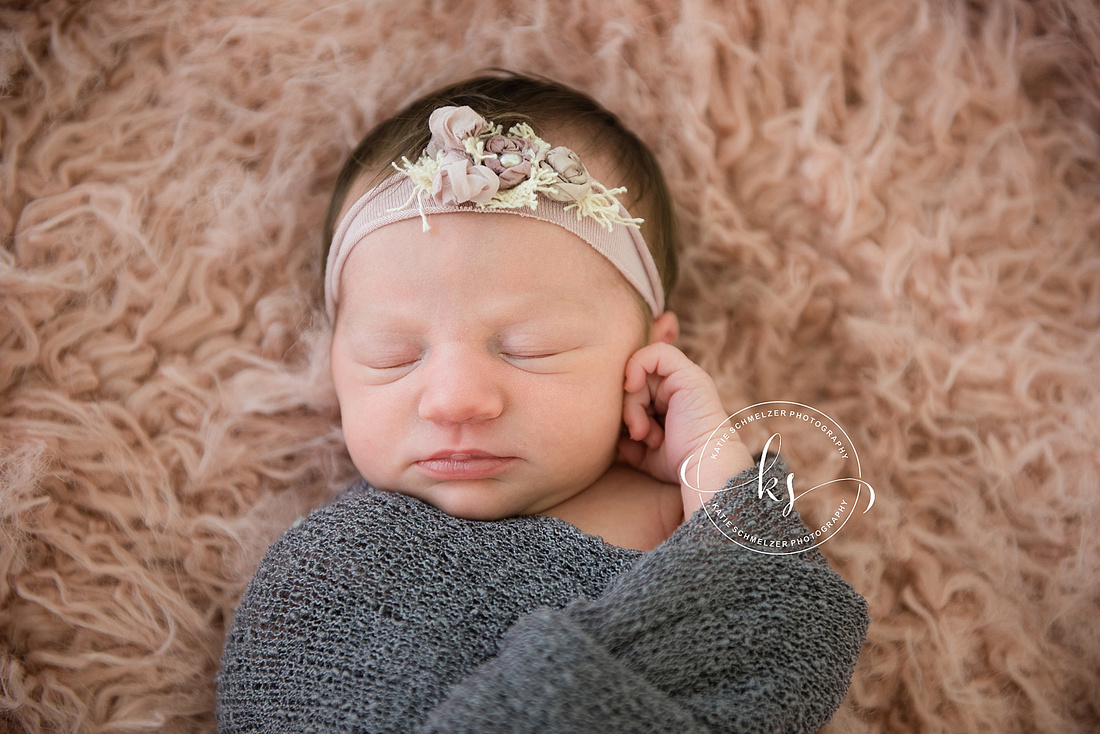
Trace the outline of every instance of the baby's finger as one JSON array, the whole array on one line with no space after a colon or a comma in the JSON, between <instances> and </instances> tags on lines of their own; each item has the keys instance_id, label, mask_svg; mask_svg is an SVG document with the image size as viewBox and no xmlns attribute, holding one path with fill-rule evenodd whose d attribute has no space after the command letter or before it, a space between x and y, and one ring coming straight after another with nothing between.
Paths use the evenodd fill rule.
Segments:
<instances>
[{"instance_id":1,"label":"baby's finger","mask_svg":"<svg viewBox=\"0 0 1100 734\"><path fill-rule=\"evenodd\" d=\"M664 429L651 417L649 417L649 427L644 439L644 443L650 450L654 450L660 447L664 440Z\"/></svg>"},{"instance_id":2,"label":"baby's finger","mask_svg":"<svg viewBox=\"0 0 1100 734\"><path fill-rule=\"evenodd\" d=\"M672 345L662 342L658 342L641 348L633 354L627 362L625 370L626 377L624 388L629 392L639 390L647 375L658 375L665 378L679 369L693 364L682 352Z\"/></svg>"},{"instance_id":3,"label":"baby's finger","mask_svg":"<svg viewBox=\"0 0 1100 734\"><path fill-rule=\"evenodd\" d=\"M647 385L643 383L643 388L635 392L629 392L625 394L623 408L623 421L627 427L630 438L637 441L643 440L646 436L650 426L650 417L646 409L650 402L650 392Z\"/></svg>"},{"instance_id":4,"label":"baby's finger","mask_svg":"<svg viewBox=\"0 0 1100 734\"><path fill-rule=\"evenodd\" d=\"M669 378L651 375L649 379L650 392L652 396L652 403L655 413L663 416L667 414L669 407L671 391L669 386L671 381Z\"/></svg>"}]
</instances>

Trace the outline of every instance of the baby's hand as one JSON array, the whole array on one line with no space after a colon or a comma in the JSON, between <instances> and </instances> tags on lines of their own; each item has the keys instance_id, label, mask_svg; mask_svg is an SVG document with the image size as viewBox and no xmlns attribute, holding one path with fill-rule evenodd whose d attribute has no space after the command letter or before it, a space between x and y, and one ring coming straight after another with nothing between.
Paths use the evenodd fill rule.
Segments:
<instances>
[{"instance_id":1,"label":"baby's hand","mask_svg":"<svg viewBox=\"0 0 1100 734\"><path fill-rule=\"evenodd\" d=\"M628 360L625 370L623 419L630 435L620 439L619 450L623 460L663 481L681 485L686 520L712 495L703 495L680 481L680 466L689 456L694 458L685 469L685 475L694 481L704 446L710 435L728 418L711 377L676 348L666 343L660 342L643 347ZM718 458L708 460L698 486L705 491L714 492L721 489L727 479L751 467L753 463L751 456L735 433L734 438L725 443Z\"/></svg>"}]
</instances>

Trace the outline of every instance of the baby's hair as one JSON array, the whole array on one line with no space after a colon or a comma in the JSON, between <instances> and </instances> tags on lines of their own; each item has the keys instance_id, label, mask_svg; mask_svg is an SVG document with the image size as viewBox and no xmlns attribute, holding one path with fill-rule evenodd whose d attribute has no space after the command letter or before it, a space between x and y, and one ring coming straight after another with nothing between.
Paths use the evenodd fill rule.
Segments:
<instances>
[{"instance_id":1,"label":"baby's hair","mask_svg":"<svg viewBox=\"0 0 1100 734\"><path fill-rule=\"evenodd\" d=\"M324 221L321 263L326 261L339 214L352 187L363 180L365 192L394 173L391 163L406 157L415 161L430 142L428 118L440 106L468 106L485 118L506 128L525 121L541 136L556 144L545 129L570 130L588 137L587 147L577 151L582 156L605 156L623 178L600 182L610 187L627 186L623 202L633 216L643 217L642 233L659 272L665 295L670 294L677 278L677 229L668 188L656 158L639 138L623 126L615 116L585 94L548 79L496 70L437 90L420 97L371 130L352 151L339 174ZM642 304L647 323L651 320L648 307Z\"/></svg>"}]
</instances>

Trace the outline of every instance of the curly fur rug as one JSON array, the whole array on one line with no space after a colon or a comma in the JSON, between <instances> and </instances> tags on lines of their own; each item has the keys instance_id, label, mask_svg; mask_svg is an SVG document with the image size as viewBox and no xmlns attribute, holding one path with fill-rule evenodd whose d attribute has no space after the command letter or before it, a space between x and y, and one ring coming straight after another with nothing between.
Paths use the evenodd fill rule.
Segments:
<instances>
[{"instance_id":1,"label":"curly fur rug","mask_svg":"<svg viewBox=\"0 0 1100 734\"><path fill-rule=\"evenodd\" d=\"M681 346L715 375L731 410L764 399L800 400L830 413L848 429L879 496L874 509L824 549L834 566L868 598L873 621L844 714L832 727L896 732L1095 731L1100 725L1100 460L1100 11L1088 0L531 0L347 0L52 1L4 3L0 20L0 729L36 732L181 732L213 729L213 677L234 605L265 547L297 517L331 498L352 476L336 422L320 331L318 247L322 213L342 157L372 124L420 91L491 66L543 73L582 88L614 110L654 148L670 177L685 236L682 282L672 301L686 328Z\"/></svg>"}]
</instances>

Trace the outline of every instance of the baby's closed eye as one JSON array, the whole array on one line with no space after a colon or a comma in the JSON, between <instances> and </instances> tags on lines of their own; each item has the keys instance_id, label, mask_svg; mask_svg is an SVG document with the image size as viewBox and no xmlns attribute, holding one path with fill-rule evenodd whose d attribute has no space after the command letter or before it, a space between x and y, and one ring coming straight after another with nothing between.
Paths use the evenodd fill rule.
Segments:
<instances>
[{"instance_id":1,"label":"baby's closed eye","mask_svg":"<svg viewBox=\"0 0 1100 734\"><path fill-rule=\"evenodd\" d=\"M510 348L500 351L501 356L516 359L544 359L560 355L573 350L569 348L559 348L536 347L532 348Z\"/></svg>"},{"instance_id":2,"label":"baby's closed eye","mask_svg":"<svg viewBox=\"0 0 1100 734\"><path fill-rule=\"evenodd\" d=\"M580 347L576 339L551 338L546 335L533 335L529 337L518 336L498 339L495 349L496 353L508 362L524 369L540 369L554 365L561 365L570 355L579 351Z\"/></svg>"},{"instance_id":3,"label":"baby's closed eye","mask_svg":"<svg viewBox=\"0 0 1100 734\"><path fill-rule=\"evenodd\" d=\"M356 352L358 362L369 369L382 371L409 368L419 362L424 358L426 351L421 345L411 341L397 340L391 341L387 340L373 343L365 343L360 345Z\"/></svg>"},{"instance_id":4,"label":"baby's closed eye","mask_svg":"<svg viewBox=\"0 0 1100 734\"><path fill-rule=\"evenodd\" d=\"M420 357L411 358L401 357L383 358L378 356L367 361L366 366L372 369L381 370L389 370L410 367L419 361Z\"/></svg>"}]
</instances>

